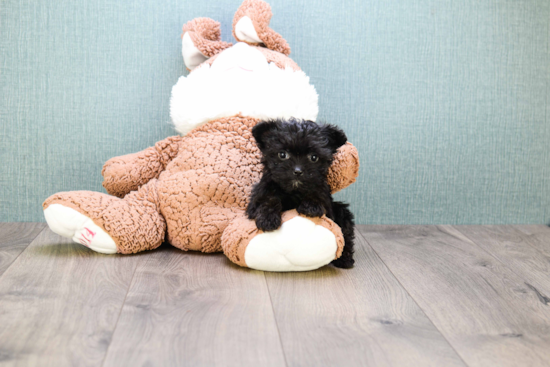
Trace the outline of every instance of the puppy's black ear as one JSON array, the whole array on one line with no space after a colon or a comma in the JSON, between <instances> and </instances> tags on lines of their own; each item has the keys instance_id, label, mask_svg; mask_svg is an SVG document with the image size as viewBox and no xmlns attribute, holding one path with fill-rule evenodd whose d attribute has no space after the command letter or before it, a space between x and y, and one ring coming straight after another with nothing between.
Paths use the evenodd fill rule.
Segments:
<instances>
[{"instance_id":1,"label":"puppy's black ear","mask_svg":"<svg viewBox=\"0 0 550 367\"><path fill-rule=\"evenodd\" d=\"M252 133L260 150L262 151L266 148L265 141L266 137L268 136L271 131L277 129L277 121L262 121L252 128Z\"/></svg>"},{"instance_id":2,"label":"puppy's black ear","mask_svg":"<svg viewBox=\"0 0 550 367\"><path fill-rule=\"evenodd\" d=\"M334 153L343 145L347 142L347 138L345 134L341 129L334 125L327 124L322 126L321 128L323 135L327 138L328 142L328 146Z\"/></svg>"}]
</instances>

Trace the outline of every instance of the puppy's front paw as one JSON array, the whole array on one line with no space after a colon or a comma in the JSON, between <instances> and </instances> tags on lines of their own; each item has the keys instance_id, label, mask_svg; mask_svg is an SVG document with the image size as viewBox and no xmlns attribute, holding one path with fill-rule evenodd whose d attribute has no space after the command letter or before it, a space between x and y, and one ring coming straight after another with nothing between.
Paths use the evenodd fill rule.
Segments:
<instances>
[{"instance_id":1,"label":"puppy's front paw","mask_svg":"<svg viewBox=\"0 0 550 367\"><path fill-rule=\"evenodd\" d=\"M325 214L325 210L324 209L321 205L314 203L306 201L302 201L300 204L296 209L299 214L302 214L309 217L321 217Z\"/></svg>"},{"instance_id":2,"label":"puppy's front paw","mask_svg":"<svg viewBox=\"0 0 550 367\"><path fill-rule=\"evenodd\" d=\"M246 210L246 214L249 220L250 219L256 219L257 216L258 206L252 203L251 203L247 206Z\"/></svg>"},{"instance_id":3,"label":"puppy's front paw","mask_svg":"<svg viewBox=\"0 0 550 367\"><path fill-rule=\"evenodd\" d=\"M257 228L265 232L277 230L281 226L282 222L281 216L278 214L258 214L255 221Z\"/></svg>"}]
</instances>

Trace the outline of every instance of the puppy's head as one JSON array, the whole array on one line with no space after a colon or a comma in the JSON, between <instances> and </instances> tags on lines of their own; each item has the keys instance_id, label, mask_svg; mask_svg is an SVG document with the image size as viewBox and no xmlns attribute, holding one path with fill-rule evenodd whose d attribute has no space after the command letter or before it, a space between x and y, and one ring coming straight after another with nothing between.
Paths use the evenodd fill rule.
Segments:
<instances>
[{"instance_id":1,"label":"puppy's head","mask_svg":"<svg viewBox=\"0 0 550 367\"><path fill-rule=\"evenodd\" d=\"M333 156L339 147L346 143L347 138L344 132L334 125L319 125L311 121L289 120L275 120L260 123L253 128L252 133L262 154L262 162L266 171L270 173L273 180L284 190L288 192L313 190L326 182L327 172L333 160Z\"/></svg>"}]
</instances>

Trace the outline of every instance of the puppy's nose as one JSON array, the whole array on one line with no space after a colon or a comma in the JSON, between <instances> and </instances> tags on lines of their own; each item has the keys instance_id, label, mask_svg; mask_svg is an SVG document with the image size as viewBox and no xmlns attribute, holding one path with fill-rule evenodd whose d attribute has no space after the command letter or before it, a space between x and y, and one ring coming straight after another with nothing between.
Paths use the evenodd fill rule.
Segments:
<instances>
[{"instance_id":1,"label":"puppy's nose","mask_svg":"<svg viewBox=\"0 0 550 367\"><path fill-rule=\"evenodd\" d=\"M297 176L301 176L303 173L302 169L299 167L295 167L294 171L294 175Z\"/></svg>"}]
</instances>

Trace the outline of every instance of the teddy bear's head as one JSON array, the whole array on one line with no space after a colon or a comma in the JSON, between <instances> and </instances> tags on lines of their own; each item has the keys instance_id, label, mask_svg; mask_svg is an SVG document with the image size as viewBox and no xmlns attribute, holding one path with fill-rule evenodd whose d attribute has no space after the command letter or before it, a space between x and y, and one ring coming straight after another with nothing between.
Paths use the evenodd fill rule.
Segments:
<instances>
[{"instance_id":1,"label":"teddy bear's head","mask_svg":"<svg viewBox=\"0 0 550 367\"><path fill-rule=\"evenodd\" d=\"M221 41L220 23L208 18L197 18L184 25L182 37L182 52L185 65L192 72L186 77L181 77L173 88L170 107L172 120L177 131L184 134L205 123L219 118L239 115L263 119L283 119L294 118L315 121L318 113L318 96L314 87L309 82L309 78L289 56L291 50L286 41L268 26L272 15L270 6L262 0L245 0L236 13L233 22L233 35L239 41L235 45Z\"/></svg>"}]
</instances>

